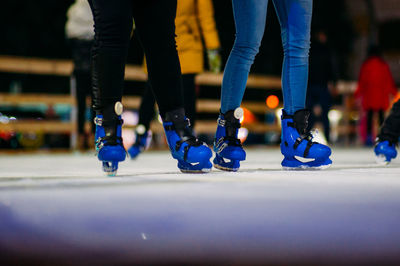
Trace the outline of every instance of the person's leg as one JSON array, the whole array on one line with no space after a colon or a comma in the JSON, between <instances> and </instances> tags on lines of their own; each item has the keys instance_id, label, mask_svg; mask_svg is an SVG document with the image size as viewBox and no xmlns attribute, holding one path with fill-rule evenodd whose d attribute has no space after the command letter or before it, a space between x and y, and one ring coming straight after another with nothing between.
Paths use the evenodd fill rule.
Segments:
<instances>
[{"instance_id":1,"label":"person's leg","mask_svg":"<svg viewBox=\"0 0 400 266\"><path fill-rule=\"evenodd\" d=\"M397 143L398 140L400 136L400 100L398 100L393 106L388 117L384 121L379 133L378 137L381 138L385 139L389 139L396 143Z\"/></svg>"},{"instance_id":2,"label":"person's leg","mask_svg":"<svg viewBox=\"0 0 400 266\"><path fill-rule=\"evenodd\" d=\"M147 131L150 127L150 124L154 117L155 113L155 99L151 89L151 86L149 82L147 82L146 85L145 89L139 109L139 119L138 124L144 126Z\"/></svg>"},{"instance_id":3,"label":"person's leg","mask_svg":"<svg viewBox=\"0 0 400 266\"><path fill-rule=\"evenodd\" d=\"M209 160L212 155L211 150L203 143L193 136L186 118L183 106L183 98L180 65L175 42L175 19L177 3L176 0L165 0L161 1L157 0L133 0L133 14L135 21L137 35L144 49L149 77L150 82L163 120L163 124L172 156L178 160L178 166L182 172L206 172L210 170L212 166Z\"/></svg>"},{"instance_id":4,"label":"person's leg","mask_svg":"<svg viewBox=\"0 0 400 266\"><path fill-rule=\"evenodd\" d=\"M379 127L381 127L384 121L384 110L382 109L381 108L378 112Z\"/></svg>"},{"instance_id":5,"label":"person's leg","mask_svg":"<svg viewBox=\"0 0 400 266\"><path fill-rule=\"evenodd\" d=\"M85 133L84 127L86 120L86 96L91 94L91 76L90 72L91 58L91 50L93 43L92 41L83 40L75 39L70 39L71 51L74 67L73 75L75 79L76 90L77 114L78 142L78 149L88 149L87 137Z\"/></svg>"},{"instance_id":6,"label":"person's leg","mask_svg":"<svg viewBox=\"0 0 400 266\"><path fill-rule=\"evenodd\" d=\"M186 115L190 120L191 127L193 130L196 122L196 91L195 78L195 74L185 74L183 75L182 75L184 102L185 112L186 110Z\"/></svg>"},{"instance_id":7,"label":"person's leg","mask_svg":"<svg viewBox=\"0 0 400 266\"><path fill-rule=\"evenodd\" d=\"M94 108L97 113L101 112L107 108L112 109L117 101L121 101L124 83L124 72L132 25L131 0L125 0L112 1L104 0L91 0L91 6L94 18L95 36L95 40L92 52L92 68L93 100Z\"/></svg>"},{"instance_id":8,"label":"person's leg","mask_svg":"<svg viewBox=\"0 0 400 266\"><path fill-rule=\"evenodd\" d=\"M389 115L383 123L379 133L377 139L374 151L377 157L377 162L386 164L390 163L391 159L396 158L397 154L396 148L400 135L400 100L398 100L393 106L391 110Z\"/></svg>"},{"instance_id":9,"label":"person's leg","mask_svg":"<svg viewBox=\"0 0 400 266\"><path fill-rule=\"evenodd\" d=\"M308 126L308 130L311 130L313 127L316 121L316 116L314 113L314 108L318 103L319 105L319 99L317 89L318 91L318 86L309 85L307 92L306 103L306 108L310 110L310 114Z\"/></svg>"},{"instance_id":10,"label":"person's leg","mask_svg":"<svg viewBox=\"0 0 400 266\"><path fill-rule=\"evenodd\" d=\"M312 136L308 129L308 120L311 112L305 108L305 104L308 76L308 59L310 43L310 30L312 11L312 0L273 0L274 5L281 27L281 35L284 53L284 59L282 71L282 87L284 99L284 108L282 116L281 152L284 156L282 166L287 169L318 168L322 169L330 166L332 162L329 158L331 154L330 148L324 145L317 143L312 140Z\"/></svg>"},{"instance_id":11,"label":"person's leg","mask_svg":"<svg viewBox=\"0 0 400 266\"><path fill-rule=\"evenodd\" d=\"M372 128L373 122L374 110L370 109L371 110L367 110L367 138L365 144L368 145L372 145Z\"/></svg>"},{"instance_id":12,"label":"person's leg","mask_svg":"<svg viewBox=\"0 0 400 266\"><path fill-rule=\"evenodd\" d=\"M183 74L182 77L184 100L185 111L186 115L190 120L191 125L193 129L195 123L196 117L196 102L195 79L195 74ZM143 125L146 129L149 129L151 120L154 118L155 113L154 109L155 99L149 82L147 82L145 92L144 92L139 110L139 120L138 124Z\"/></svg>"},{"instance_id":13,"label":"person's leg","mask_svg":"<svg viewBox=\"0 0 400 266\"><path fill-rule=\"evenodd\" d=\"M264 32L267 12L268 0L232 0L236 31L236 38L232 49L225 67L222 84L221 99L221 112L223 113L240 107L244 93L250 69L255 57L258 52Z\"/></svg>"},{"instance_id":14,"label":"person's leg","mask_svg":"<svg viewBox=\"0 0 400 266\"><path fill-rule=\"evenodd\" d=\"M305 104L308 76L310 37L310 31L312 12L312 0L273 0L274 5L281 27L281 35L284 54L284 58L282 70L282 87L284 99L284 110L288 115L292 115L298 110L304 109Z\"/></svg>"},{"instance_id":15,"label":"person's leg","mask_svg":"<svg viewBox=\"0 0 400 266\"><path fill-rule=\"evenodd\" d=\"M74 71L74 74L76 82L76 89L77 111L78 133L79 149L88 149L88 144L86 138L85 126L86 118L86 110L87 108L86 99L88 92L91 88L91 79L90 72L84 72Z\"/></svg>"},{"instance_id":16,"label":"person's leg","mask_svg":"<svg viewBox=\"0 0 400 266\"><path fill-rule=\"evenodd\" d=\"M222 85L221 100L221 111L218 120L218 125L214 142L214 150L216 154L214 161L214 166L220 170L233 171L237 171L240 166L240 161L245 160L246 154L238 137L238 131L240 127L240 119L243 115L243 110L239 108L241 104L251 66L258 51L264 33L267 11L268 0L232 0L236 31L236 38L225 68Z\"/></svg>"},{"instance_id":17,"label":"person's leg","mask_svg":"<svg viewBox=\"0 0 400 266\"><path fill-rule=\"evenodd\" d=\"M320 98L320 104L322 111L321 115L321 119L322 125L323 123L325 137L329 144L330 140L330 123L328 115L332 104L332 99L328 87L324 86L319 87L321 91Z\"/></svg>"},{"instance_id":18,"label":"person's leg","mask_svg":"<svg viewBox=\"0 0 400 266\"><path fill-rule=\"evenodd\" d=\"M115 175L118 167L118 162L125 160L126 154L122 144L121 131L122 121L121 117L122 111L122 106L121 102L124 80L124 72L132 23L131 4L130 0L120 0L116 1L102 0L91 0L90 3L94 18L95 40L92 52L92 76L93 98L93 106L96 112L96 131L95 135L97 155L99 160L103 162L103 170L109 175Z\"/></svg>"},{"instance_id":19,"label":"person's leg","mask_svg":"<svg viewBox=\"0 0 400 266\"><path fill-rule=\"evenodd\" d=\"M85 77L80 72L74 71L74 75L76 83L76 92L77 110L77 114L78 134L83 136L84 132L85 115L86 111L86 91L84 87L82 87L86 85L84 82Z\"/></svg>"},{"instance_id":20,"label":"person's leg","mask_svg":"<svg viewBox=\"0 0 400 266\"><path fill-rule=\"evenodd\" d=\"M129 156L130 154L131 159L135 159L144 150L149 147L151 141L152 135L150 129L150 124L154 117L155 113L155 99L151 89L151 85L147 81L145 89L139 109L139 119L138 124L135 130L136 139L134 144L128 150Z\"/></svg>"},{"instance_id":21,"label":"person's leg","mask_svg":"<svg viewBox=\"0 0 400 266\"><path fill-rule=\"evenodd\" d=\"M183 107L183 94L180 65L178 55L176 50L175 35L176 0L165 0L161 1L157 0L133 0L133 14L135 21L136 29L136 33L144 49L148 71L149 81L158 105L161 116L165 117L166 112L172 111Z\"/></svg>"}]
</instances>

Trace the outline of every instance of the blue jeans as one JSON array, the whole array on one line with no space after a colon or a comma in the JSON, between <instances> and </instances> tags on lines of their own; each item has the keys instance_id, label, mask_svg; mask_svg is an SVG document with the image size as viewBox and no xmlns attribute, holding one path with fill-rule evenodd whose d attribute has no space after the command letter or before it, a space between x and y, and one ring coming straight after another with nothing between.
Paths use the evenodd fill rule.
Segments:
<instances>
[{"instance_id":1,"label":"blue jeans","mask_svg":"<svg viewBox=\"0 0 400 266\"><path fill-rule=\"evenodd\" d=\"M282 71L282 85L284 101L284 108L286 112L291 115L297 110L304 109L306 95L308 75L308 61L310 42L310 31L312 11L312 0L272 0L281 26L281 36L284 53L284 59ZM264 32L267 12L268 0L232 0L236 31L236 38L224 71L224 75L222 84L221 111L224 113L240 106L246 86L247 81L250 68L259 49Z\"/></svg>"}]
</instances>

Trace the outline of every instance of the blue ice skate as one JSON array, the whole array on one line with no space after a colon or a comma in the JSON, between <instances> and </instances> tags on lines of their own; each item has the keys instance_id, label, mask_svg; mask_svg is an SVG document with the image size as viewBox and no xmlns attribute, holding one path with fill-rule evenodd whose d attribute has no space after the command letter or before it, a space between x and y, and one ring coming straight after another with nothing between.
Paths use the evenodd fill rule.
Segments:
<instances>
[{"instance_id":1,"label":"blue ice skate","mask_svg":"<svg viewBox=\"0 0 400 266\"><path fill-rule=\"evenodd\" d=\"M324 169L329 167L332 163L329 157L331 154L331 150L328 146L312 141L313 136L311 134L307 129L308 123L308 118L310 114L310 111L305 109L296 111L294 115L288 115L283 109L282 118L282 124L281 145L280 143L281 153L285 156L281 164L284 169Z\"/></svg>"},{"instance_id":2,"label":"blue ice skate","mask_svg":"<svg viewBox=\"0 0 400 266\"><path fill-rule=\"evenodd\" d=\"M118 101L115 106L115 110L118 115L112 114L112 115L104 113L96 115L94 121L96 125L95 140L95 145L98 159L102 162L103 167L103 171L109 176L115 176L117 172L118 167L118 163L125 160L126 156L126 152L123 146L122 142L121 133L121 129L123 121L120 115L122 112L122 104ZM107 119L103 118L107 115Z\"/></svg>"},{"instance_id":3,"label":"blue ice skate","mask_svg":"<svg viewBox=\"0 0 400 266\"><path fill-rule=\"evenodd\" d=\"M240 167L240 161L246 160L246 154L242 146L241 142L238 138L238 131L240 127L240 119L243 115L243 109L237 107L237 109L228 111L224 114L220 113L218 120L218 125L215 137L214 144L214 150L216 155L213 161L215 168L226 171L237 171Z\"/></svg>"},{"instance_id":4,"label":"blue ice skate","mask_svg":"<svg viewBox=\"0 0 400 266\"><path fill-rule=\"evenodd\" d=\"M147 130L146 129L144 125L138 125L135 130L136 134L136 139L134 144L128 149L128 153L129 153L131 159L136 159L139 154L145 150L150 146L151 138L152 136L151 131Z\"/></svg>"},{"instance_id":5,"label":"blue ice skate","mask_svg":"<svg viewBox=\"0 0 400 266\"><path fill-rule=\"evenodd\" d=\"M210 161L209 161L212 155L210 148L204 143L200 141L195 137L194 137L190 128L189 120L185 118L183 109L177 109L177 110L166 113L164 122L163 124L169 147L173 158L178 160L178 167L182 172L189 173L201 173L210 172L212 165Z\"/></svg>"},{"instance_id":6,"label":"blue ice skate","mask_svg":"<svg viewBox=\"0 0 400 266\"><path fill-rule=\"evenodd\" d=\"M395 143L388 140L381 140L377 139L377 142L375 146L374 150L376 157L376 163L386 165L390 163L392 159L396 158L397 154L396 148L396 144Z\"/></svg>"}]
</instances>

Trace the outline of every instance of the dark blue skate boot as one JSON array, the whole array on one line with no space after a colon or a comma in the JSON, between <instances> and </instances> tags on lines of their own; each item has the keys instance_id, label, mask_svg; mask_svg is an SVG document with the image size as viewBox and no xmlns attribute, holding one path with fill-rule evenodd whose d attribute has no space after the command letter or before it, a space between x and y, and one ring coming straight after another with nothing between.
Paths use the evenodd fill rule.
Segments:
<instances>
[{"instance_id":1,"label":"dark blue skate boot","mask_svg":"<svg viewBox=\"0 0 400 266\"><path fill-rule=\"evenodd\" d=\"M128 149L128 153L129 153L131 159L136 159L139 154L147 149L150 145L152 135L151 131L147 130L145 126L143 125L138 125L135 130L136 135L136 139L134 144Z\"/></svg>"},{"instance_id":2,"label":"dark blue skate boot","mask_svg":"<svg viewBox=\"0 0 400 266\"><path fill-rule=\"evenodd\" d=\"M185 118L184 109L182 108L166 113L163 124L169 147L173 158L178 160L178 167L182 172L191 173L201 173L210 172L212 165L210 161L209 161L212 155L210 148L204 143L200 141L195 137L194 137L190 128L190 124L189 119Z\"/></svg>"},{"instance_id":3,"label":"dark blue skate boot","mask_svg":"<svg viewBox=\"0 0 400 266\"><path fill-rule=\"evenodd\" d=\"M94 120L96 125L95 140L95 145L98 159L102 161L103 167L103 171L109 176L115 176L117 172L119 162L124 161L126 156L126 152L123 146L121 135L121 129L123 122L121 118L122 110L122 104L118 101L113 108L110 107L103 110L102 114L97 114Z\"/></svg>"},{"instance_id":4,"label":"dark blue skate boot","mask_svg":"<svg viewBox=\"0 0 400 266\"><path fill-rule=\"evenodd\" d=\"M308 119L311 111L304 109L295 112L295 115L288 115L283 109L282 118L282 124L281 145L280 143L281 152L284 156L282 163L281 163L284 169L324 169L329 167L332 163L329 157L331 154L331 150L328 146L312 141L313 137L310 132L307 131Z\"/></svg>"},{"instance_id":5,"label":"dark blue skate boot","mask_svg":"<svg viewBox=\"0 0 400 266\"><path fill-rule=\"evenodd\" d=\"M238 138L238 131L240 127L240 119L243 115L243 109L237 107L237 109L228 111L224 114L220 113L218 120L218 125L217 130L215 135L214 146L214 151L216 155L213 161L214 167L221 170L230 171L237 171L240 167L240 161L246 160L246 154L242 146L241 142Z\"/></svg>"},{"instance_id":6,"label":"dark blue skate boot","mask_svg":"<svg viewBox=\"0 0 400 266\"><path fill-rule=\"evenodd\" d=\"M390 163L392 159L396 158L397 154L396 148L397 144L397 140L391 140L380 137L378 137L375 145L374 150L376 157L376 162L379 164L386 165Z\"/></svg>"}]
</instances>

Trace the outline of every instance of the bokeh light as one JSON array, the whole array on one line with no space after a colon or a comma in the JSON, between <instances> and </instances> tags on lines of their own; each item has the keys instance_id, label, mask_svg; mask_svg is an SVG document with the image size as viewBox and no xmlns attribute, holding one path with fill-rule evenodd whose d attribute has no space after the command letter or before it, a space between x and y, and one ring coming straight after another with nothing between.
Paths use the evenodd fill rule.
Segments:
<instances>
[{"instance_id":1,"label":"bokeh light","mask_svg":"<svg viewBox=\"0 0 400 266\"><path fill-rule=\"evenodd\" d=\"M244 143L247 138L249 132L247 128L241 127L240 129L239 127L238 134L238 138L240 139L241 143Z\"/></svg>"},{"instance_id":2,"label":"bokeh light","mask_svg":"<svg viewBox=\"0 0 400 266\"><path fill-rule=\"evenodd\" d=\"M277 108L279 105L279 98L275 95L271 95L269 96L268 96L266 100L266 105L269 107L267 108L273 109Z\"/></svg>"},{"instance_id":3,"label":"bokeh light","mask_svg":"<svg viewBox=\"0 0 400 266\"><path fill-rule=\"evenodd\" d=\"M243 116L240 120L240 123L243 124L250 124L256 121L256 117L255 116L251 111L246 108L242 107L243 111Z\"/></svg>"}]
</instances>

